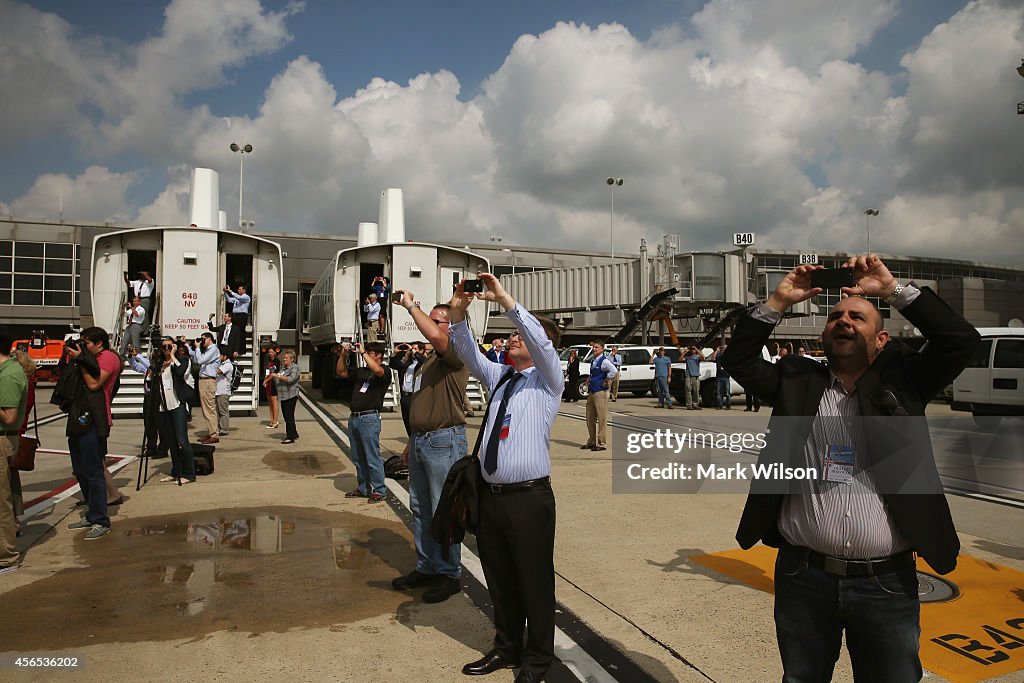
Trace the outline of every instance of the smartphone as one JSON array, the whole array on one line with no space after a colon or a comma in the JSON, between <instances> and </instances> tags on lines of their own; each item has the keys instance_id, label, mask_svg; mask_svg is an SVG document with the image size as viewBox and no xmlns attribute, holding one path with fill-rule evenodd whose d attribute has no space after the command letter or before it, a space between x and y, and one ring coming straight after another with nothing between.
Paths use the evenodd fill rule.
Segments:
<instances>
[{"instance_id":1,"label":"smartphone","mask_svg":"<svg viewBox=\"0 0 1024 683\"><path fill-rule=\"evenodd\" d=\"M472 293L476 292L481 293L484 291L484 285L482 280L476 279L467 279L464 283L464 292L468 293Z\"/></svg>"},{"instance_id":2,"label":"smartphone","mask_svg":"<svg viewBox=\"0 0 1024 683\"><path fill-rule=\"evenodd\" d=\"M811 272L811 284L812 288L821 288L827 290L854 286L854 273L852 269L846 268L835 268L833 269L817 269Z\"/></svg>"},{"instance_id":3,"label":"smartphone","mask_svg":"<svg viewBox=\"0 0 1024 683\"><path fill-rule=\"evenodd\" d=\"M402 291L396 291L391 294L391 302L397 304L401 303L404 292Z\"/></svg>"}]
</instances>

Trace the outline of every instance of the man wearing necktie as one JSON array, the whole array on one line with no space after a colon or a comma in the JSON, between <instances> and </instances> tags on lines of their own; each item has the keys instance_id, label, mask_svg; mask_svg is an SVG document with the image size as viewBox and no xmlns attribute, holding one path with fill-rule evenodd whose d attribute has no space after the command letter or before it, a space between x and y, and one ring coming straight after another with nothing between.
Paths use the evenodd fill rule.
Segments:
<instances>
[{"instance_id":1,"label":"man wearing necktie","mask_svg":"<svg viewBox=\"0 0 1024 683\"><path fill-rule=\"evenodd\" d=\"M517 329L508 339L506 351L513 368L488 359L480 352L466 321L466 312L473 296L464 292L464 282L459 284L450 303L451 344L470 372L494 392L483 425L481 464L483 481L479 498L478 547L494 610L496 633L493 649L482 658L463 667L463 674L478 675L521 666L516 683L541 681L554 660L555 609L553 551L555 524L555 502L550 482L549 436L560 404L564 381L556 349L561 334L553 321L535 317L508 294L494 275L481 273L486 290L476 297L499 304Z\"/></svg>"},{"instance_id":2,"label":"man wearing necktie","mask_svg":"<svg viewBox=\"0 0 1024 683\"><path fill-rule=\"evenodd\" d=\"M228 357L232 359L236 358L239 352L241 339L241 326L233 322L233 313L225 313L223 317L223 324L215 327L212 322L213 317L212 313L207 324L209 330L216 335L216 344L226 346L228 351Z\"/></svg>"},{"instance_id":3,"label":"man wearing necktie","mask_svg":"<svg viewBox=\"0 0 1024 683\"><path fill-rule=\"evenodd\" d=\"M245 337L245 331L248 323L251 300L244 285L239 285L236 292L231 292L230 288L225 284L224 291L224 295L225 301L232 305L231 314L233 317L234 323L238 328L239 332L239 341L238 350L244 352Z\"/></svg>"}]
</instances>

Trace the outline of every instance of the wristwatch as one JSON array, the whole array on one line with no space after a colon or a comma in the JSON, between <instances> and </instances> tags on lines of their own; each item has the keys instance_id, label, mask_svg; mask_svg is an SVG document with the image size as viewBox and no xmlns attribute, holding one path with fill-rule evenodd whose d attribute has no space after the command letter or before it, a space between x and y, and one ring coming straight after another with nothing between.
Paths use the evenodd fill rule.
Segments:
<instances>
[{"instance_id":1,"label":"wristwatch","mask_svg":"<svg viewBox=\"0 0 1024 683\"><path fill-rule=\"evenodd\" d=\"M884 300L887 304L892 305L894 304L896 300L905 288L903 284L897 281L896 285L892 292L889 296L885 297Z\"/></svg>"},{"instance_id":2,"label":"wristwatch","mask_svg":"<svg viewBox=\"0 0 1024 683\"><path fill-rule=\"evenodd\" d=\"M407 306L406 305L406 310L410 312L411 312L412 308L420 308L421 306L419 302L414 301L411 305Z\"/></svg>"}]
</instances>

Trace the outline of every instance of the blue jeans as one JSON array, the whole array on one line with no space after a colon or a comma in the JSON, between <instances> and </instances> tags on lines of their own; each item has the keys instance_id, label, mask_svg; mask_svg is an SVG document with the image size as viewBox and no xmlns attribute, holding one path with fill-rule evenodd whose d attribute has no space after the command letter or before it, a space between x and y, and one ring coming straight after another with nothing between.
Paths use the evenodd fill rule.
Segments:
<instances>
[{"instance_id":1,"label":"blue jeans","mask_svg":"<svg viewBox=\"0 0 1024 683\"><path fill-rule=\"evenodd\" d=\"M98 435L94 424L88 432L80 436L69 436L68 441L72 467L84 497L88 504L86 518L89 523L110 528L111 524L107 508L107 493L104 472L105 467L104 460L107 451L106 439ZM105 415L100 419L105 419Z\"/></svg>"},{"instance_id":2,"label":"blue jeans","mask_svg":"<svg viewBox=\"0 0 1024 683\"><path fill-rule=\"evenodd\" d=\"M164 436L164 443L170 444L170 448L172 463L171 476L178 478L182 477L195 482L196 476L194 462L194 456L188 433L188 408L184 403L180 403L174 411L160 413L159 417Z\"/></svg>"},{"instance_id":3,"label":"blue jeans","mask_svg":"<svg viewBox=\"0 0 1024 683\"><path fill-rule=\"evenodd\" d=\"M378 413L349 417L348 430L352 453L357 473L357 489L365 494L374 493L384 495L386 491L384 470L380 450L381 417Z\"/></svg>"},{"instance_id":4,"label":"blue jeans","mask_svg":"<svg viewBox=\"0 0 1024 683\"><path fill-rule=\"evenodd\" d=\"M919 615L918 581L913 567L872 577L847 578L833 575L807 565L799 550L783 547L777 557L775 571L775 618L778 642L784 669L783 683L829 682L839 655L844 628L856 682L869 681L873 683L915 683L921 679L922 671L919 655L920 624Z\"/></svg>"},{"instance_id":5,"label":"blue jeans","mask_svg":"<svg viewBox=\"0 0 1024 683\"><path fill-rule=\"evenodd\" d=\"M729 376L722 378L716 378L716 406L719 408L723 407L723 398L725 406L731 407L731 384Z\"/></svg>"},{"instance_id":6,"label":"blue jeans","mask_svg":"<svg viewBox=\"0 0 1024 683\"><path fill-rule=\"evenodd\" d=\"M464 424L427 433L415 432L412 437L412 446L409 453L409 483L410 505L413 516L413 531L417 557L417 571L431 575L441 574L458 578L461 574L461 544L452 544L449 548L448 560L444 558L443 547L434 540L430 533L430 527L434 511L437 507L445 480L452 465L459 459L466 456L468 448Z\"/></svg>"},{"instance_id":7,"label":"blue jeans","mask_svg":"<svg viewBox=\"0 0 1024 683\"><path fill-rule=\"evenodd\" d=\"M655 378L658 398L658 406L672 406L672 398L669 391L669 382L668 377L663 377L659 376Z\"/></svg>"}]
</instances>

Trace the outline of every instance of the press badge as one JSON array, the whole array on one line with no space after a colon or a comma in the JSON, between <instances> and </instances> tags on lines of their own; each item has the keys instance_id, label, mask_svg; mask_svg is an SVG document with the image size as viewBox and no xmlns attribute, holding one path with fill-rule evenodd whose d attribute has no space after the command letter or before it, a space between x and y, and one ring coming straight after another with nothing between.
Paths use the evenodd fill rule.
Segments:
<instances>
[{"instance_id":1,"label":"press badge","mask_svg":"<svg viewBox=\"0 0 1024 683\"><path fill-rule=\"evenodd\" d=\"M824 469L825 481L848 484L852 482L855 459L855 451L853 446L843 445L828 445L826 449Z\"/></svg>"},{"instance_id":2,"label":"press badge","mask_svg":"<svg viewBox=\"0 0 1024 683\"><path fill-rule=\"evenodd\" d=\"M359 390L359 393L366 393L368 390L370 386L370 382L369 381L365 381Z\"/></svg>"},{"instance_id":3,"label":"press badge","mask_svg":"<svg viewBox=\"0 0 1024 683\"><path fill-rule=\"evenodd\" d=\"M511 414L507 413L503 419L502 425L499 432L499 440L504 440L508 437L510 429L511 418Z\"/></svg>"}]
</instances>

